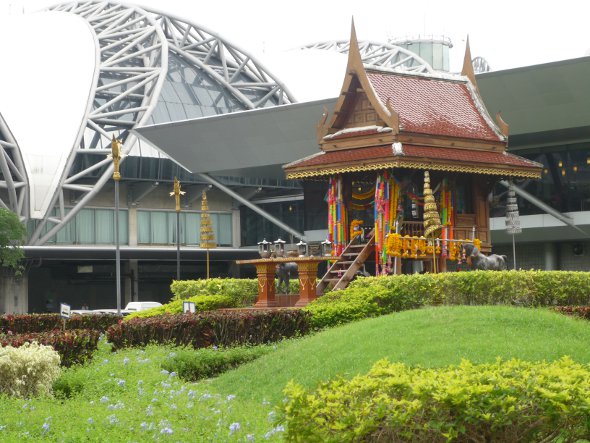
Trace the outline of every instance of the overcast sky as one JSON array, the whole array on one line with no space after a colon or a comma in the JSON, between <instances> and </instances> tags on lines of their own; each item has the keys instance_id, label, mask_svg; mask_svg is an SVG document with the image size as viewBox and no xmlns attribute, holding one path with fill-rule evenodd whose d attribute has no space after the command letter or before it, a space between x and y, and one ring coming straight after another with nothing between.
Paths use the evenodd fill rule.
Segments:
<instances>
[{"instance_id":1,"label":"overcast sky","mask_svg":"<svg viewBox=\"0 0 590 443\"><path fill-rule=\"evenodd\" d=\"M444 35L450 38L454 46L451 52L451 71L460 70L465 44L465 36L469 35L473 57L483 56L494 71L590 55L590 2L582 0L562 0L558 2L535 2L512 0L481 1L425 0L400 1L322 0L277 1L197 0L139 0L134 3L172 14L196 23L227 38L230 42L255 56L259 56L313 42L349 38L350 24L353 15L359 40L385 41L389 38L423 35ZM0 15L5 16L32 12L59 3L54 0L1 0Z\"/></svg>"}]
</instances>

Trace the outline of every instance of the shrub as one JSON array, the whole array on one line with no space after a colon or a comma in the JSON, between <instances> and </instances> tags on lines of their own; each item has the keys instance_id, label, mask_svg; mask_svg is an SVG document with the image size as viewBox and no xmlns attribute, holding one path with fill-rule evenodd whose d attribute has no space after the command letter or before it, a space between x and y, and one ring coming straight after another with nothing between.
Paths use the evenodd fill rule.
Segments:
<instances>
[{"instance_id":1,"label":"shrub","mask_svg":"<svg viewBox=\"0 0 590 443\"><path fill-rule=\"evenodd\" d=\"M231 297L235 302L232 306L244 307L253 305L256 301L258 294L258 279L213 278L209 279L195 280L184 280L174 281L171 285L171 290L174 295L173 300L185 300L198 295L210 296L211 295L225 295ZM291 278L289 287L291 294L299 294L300 285L298 278Z\"/></svg>"},{"instance_id":2,"label":"shrub","mask_svg":"<svg viewBox=\"0 0 590 443\"><path fill-rule=\"evenodd\" d=\"M309 315L301 310L296 309L249 310L212 311L192 314L165 315L145 318L136 318L111 326L107 331L108 340L113 344L113 350L131 346L144 346L150 343L172 343L180 346L189 345L198 348L213 346L226 346L244 344L258 344L272 342L284 338L306 334L309 330Z\"/></svg>"},{"instance_id":3,"label":"shrub","mask_svg":"<svg viewBox=\"0 0 590 443\"><path fill-rule=\"evenodd\" d=\"M287 400L283 407L284 417L288 425L286 440L312 442L367 441L441 442L446 441L496 441L509 442L532 441L575 441L590 435L587 399L590 394L590 368L566 358L550 363L535 363L513 360L477 365L464 360L460 365L439 369L410 368L401 363L391 364L384 360L376 363L367 375L358 376L349 381L339 379L321 384L312 394L292 381L285 389Z\"/></svg>"},{"instance_id":4,"label":"shrub","mask_svg":"<svg viewBox=\"0 0 590 443\"><path fill-rule=\"evenodd\" d=\"M559 306L554 308L555 311L562 314L582 318L590 321L590 306Z\"/></svg>"},{"instance_id":5,"label":"shrub","mask_svg":"<svg viewBox=\"0 0 590 443\"><path fill-rule=\"evenodd\" d=\"M272 349L268 346L261 345L257 346L240 346L229 348L206 348L197 350L188 348L180 348L176 350L162 363L162 367L170 372L175 372L182 378L188 381L197 381L201 379L215 376L228 370L255 359L267 353Z\"/></svg>"},{"instance_id":6,"label":"shrub","mask_svg":"<svg viewBox=\"0 0 590 443\"><path fill-rule=\"evenodd\" d=\"M27 398L39 395L47 395L51 392L51 388L54 381L60 375L60 358L57 352L50 347L35 343L24 343L21 347L6 346L0 347L0 393L12 396Z\"/></svg>"},{"instance_id":7,"label":"shrub","mask_svg":"<svg viewBox=\"0 0 590 443\"><path fill-rule=\"evenodd\" d=\"M438 300L447 305L492 305L501 304L534 307L567 304L587 304L590 300L590 273L584 272L554 271L484 271L405 275L380 277L373 277L356 279L344 290L330 292L309 304L305 310L311 313L313 326L319 328L336 325L350 321L433 304Z\"/></svg>"},{"instance_id":8,"label":"shrub","mask_svg":"<svg viewBox=\"0 0 590 443\"><path fill-rule=\"evenodd\" d=\"M91 358L93 353L97 349L100 331L85 329L87 330L65 330L67 331L56 330L40 333L0 335L0 345L3 346L21 347L28 343L37 342L43 345L52 347L60 356L62 365L68 367L74 364L82 363Z\"/></svg>"},{"instance_id":9,"label":"shrub","mask_svg":"<svg viewBox=\"0 0 590 443\"><path fill-rule=\"evenodd\" d=\"M248 306L254 303L257 297L258 291L258 284L256 279L211 278L210 279L173 281L171 285L171 290L174 295L173 300L185 300L198 295L204 296L217 295L225 295L231 297L235 302L235 306Z\"/></svg>"},{"instance_id":10,"label":"shrub","mask_svg":"<svg viewBox=\"0 0 590 443\"><path fill-rule=\"evenodd\" d=\"M0 333L6 333L11 332L17 334L49 331L63 328L63 320L59 314L20 314L16 315L10 314L0 316ZM117 323L121 317L110 314L94 314L92 315L74 315L70 318L66 320L66 329L91 329L101 331L105 331L110 326Z\"/></svg>"},{"instance_id":11,"label":"shrub","mask_svg":"<svg viewBox=\"0 0 590 443\"><path fill-rule=\"evenodd\" d=\"M178 314L182 313L183 306L183 302L186 301L194 302L196 311L199 312L208 311L223 308L229 308L238 307L235 299L228 295L199 295L183 300L176 300L158 307L132 313L123 319L127 321L133 318L143 318L167 314Z\"/></svg>"}]
</instances>

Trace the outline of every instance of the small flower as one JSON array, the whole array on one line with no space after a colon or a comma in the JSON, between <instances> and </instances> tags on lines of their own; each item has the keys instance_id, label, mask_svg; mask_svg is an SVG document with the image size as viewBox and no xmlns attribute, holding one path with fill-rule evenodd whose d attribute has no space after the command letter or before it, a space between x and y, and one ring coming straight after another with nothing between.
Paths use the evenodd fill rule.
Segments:
<instances>
[{"instance_id":1,"label":"small flower","mask_svg":"<svg viewBox=\"0 0 590 443\"><path fill-rule=\"evenodd\" d=\"M193 390L189 390L188 394L188 398L192 400L193 400L195 396L195 392Z\"/></svg>"},{"instance_id":2,"label":"small flower","mask_svg":"<svg viewBox=\"0 0 590 443\"><path fill-rule=\"evenodd\" d=\"M241 423L235 422L231 424L230 424L229 428L230 432L230 435L232 435L236 432L240 430L241 427L240 424Z\"/></svg>"},{"instance_id":3,"label":"small flower","mask_svg":"<svg viewBox=\"0 0 590 443\"><path fill-rule=\"evenodd\" d=\"M164 388L170 388L171 386L172 385L166 382L162 381L161 384Z\"/></svg>"},{"instance_id":4,"label":"small flower","mask_svg":"<svg viewBox=\"0 0 590 443\"><path fill-rule=\"evenodd\" d=\"M141 430L145 431L146 430L148 429L148 424L146 422L142 422L140 425Z\"/></svg>"},{"instance_id":5,"label":"small flower","mask_svg":"<svg viewBox=\"0 0 590 443\"><path fill-rule=\"evenodd\" d=\"M162 369L161 372L161 374L166 375L170 374L168 373L170 372L165 369Z\"/></svg>"},{"instance_id":6,"label":"small flower","mask_svg":"<svg viewBox=\"0 0 590 443\"><path fill-rule=\"evenodd\" d=\"M119 387L124 387L126 382L124 381L126 380L120 379L117 383Z\"/></svg>"},{"instance_id":7,"label":"small flower","mask_svg":"<svg viewBox=\"0 0 590 443\"><path fill-rule=\"evenodd\" d=\"M162 434L172 434L173 432L172 428L168 427L164 427L166 428L162 428L160 432Z\"/></svg>"},{"instance_id":8,"label":"small flower","mask_svg":"<svg viewBox=\"0 0 590 443\"><path fill-rule=\"evenodd\" d=\"M212 348L214 350L218 350L218 347L215 345L213 345Z\"/></svg>"},{"instance_id":9,"label":"small flower","mask_svg":"<svg viewBox=\"0 0 590 443\"><path fill-rule=\"evenodd\" d=\"M114 414L107 417L108 420L111 425L115 424L119 422L119 420Z\"/></svg>"},{"instance_id":10,"label":"small flower","mask_svg":"<svg viewBox=\"0 0 590 443\"><path fill-rule=\"evenodd\" d=\"M88 418L87 423L91 425L95 423L94 422L93 418L89 417L91 418Z\"/></svg>"},{"instance_id":11,"label":"small flower","mask_svg":"<svg viewBox=\"0 0 590 443\"><path fill-rule=\"evenodd\" d=\"M141 386L143 383L143 381L142 380L138 380L137 384L139 385L137 386Z\"/></svg>"},{"instance_id":12,"label":"small flower","mask_svg":"<svg viewBox=\"0 0 590 443\"><path fill-rule=\"evenodd\" d=\"M123 361L124 366L125 365L129 365L128 364L130 361L131 360L127 357L125 357Z\"/></svg>"},{"instance_id":13,"label":"small flower","mask_svg":"<svg viewBox=\"0 0 590 443\"><path fill-rule=\"evenodd\" d=\"M255 441L255 438L253 434L248 434L246 438L247 438L247 440L251 442Z\"/></svg>"},{"instance_id":14,"label":"small flower","mask_svg":"<svg viewBox=\"0 0 590 443\"><path fill-rule=\"evenodd\" d=\"M226 397L227 401L229 401L233 400L236 396L232 394L231 394Z\"/></svg>"},{"instance_id":15,"label":"small flower","mask_svg":"<svg viewBox=\"0 0 590 443\"><path fill-rule=\"evenodd\" d=\"M146 407L146 416L153 416L154 412L153 414L152 406L151 405L148 405L147 409Z\"/></svg>"},{"instance_id":16,"label":"small flower","mask_svg":"<svg viewBox=\"0 0 590 443\"><path fill-rule=\"evenodd\" d=\"M177 409L177 406L174 404L170 404L170 409L175 410Z\"/></svg>"},{"instance_id":17,"label":"small flower","mask_svg":"<svg viewBox=\"0 0 590 443\"><path fill-rule=\"evenodd\" d=\"M202 395L201 394L200 400L206 400L212 398L212 395L207 393L206 393Z\"/></svg>"},{"instance_id":18,"label":"small flower","mask_svg":"<svg viewBox=\"0 0 590 443\"><path fill-rule=\"evenodd\" d=\"M109 400L110 399L106 396L102 396L104 397L101 397L100 402L103 403L107 403Z\"/></svg>"},{"instance_id":19,"label":"small flower","mask_svg":"<svg viewBox=\"0 0 590 443\"><path fill-rule=\"evenodd\" d=\"M170 372L169 376L172 377L176 377L177 375L177 373L173 371L174 372Z\"/></svg>"},{"instance_id":20,"label":"small flower","mask_svg":"<svg viewBox=\"0 0 590 443\"><path fill-rule=\"evenodd\" d=\"M6 425L0 425L0 431L4 430L6 427Z\"/></svg>"},{"instance_id":21,"label":"small flower","mask_svg":"<svg viewBox=\"0 0 590 443\"><path fill-rule=\"evenodd\" d=\"M43 433L44 433L48 432L50 429L50 424L46 422L42 425Z\"/></svg>"},{"instance_id":22,"label":"small flower","mask_svg":"<svg viewBox=\"0 0 590 443\"><path fill-rule=\"evenodd\" d=\"M103 362L103 363L107 364L105 363L109 363L109 360L108 359L104 359Z\"/></svg>"},{"instance_id":23,"label":"small flower","mask_svg":"<svg viewBox=\"0 0 590 443\"><path fill-rule=\"evenodd\" d=\"M170 354L169 352L169 358L173 358L177 355L176 354L175 352L171 352Z\"/></svg>"}]
</instances>

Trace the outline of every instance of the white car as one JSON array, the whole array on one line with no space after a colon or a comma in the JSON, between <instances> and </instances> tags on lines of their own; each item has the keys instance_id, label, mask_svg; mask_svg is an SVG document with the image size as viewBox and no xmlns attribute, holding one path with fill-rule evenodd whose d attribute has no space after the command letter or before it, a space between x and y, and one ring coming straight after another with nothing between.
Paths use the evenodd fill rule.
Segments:
<instances>
[{"instance_id":1,"label":"white car","mask_svg":"<svg viewBox=\"0 0 590 443\"><path fill-rule=\"evenodd\" d=\"M145 310L150 309L156 307L162 306L162 304L158 302L142 301L137 302L129 302L124 309L120 310L122 315L127 315L131 313ZM98 309L91 312L98 313L112 313L116 314L118 309Z\"/></svg>"}]
</instances>

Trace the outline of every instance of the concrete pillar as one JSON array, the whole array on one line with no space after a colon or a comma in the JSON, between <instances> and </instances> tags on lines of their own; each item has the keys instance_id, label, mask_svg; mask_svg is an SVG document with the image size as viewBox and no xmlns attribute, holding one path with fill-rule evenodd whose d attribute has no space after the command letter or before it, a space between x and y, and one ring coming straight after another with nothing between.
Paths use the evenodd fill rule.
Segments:
<instances>
[{"instance_id":1,"label":"concrete pillar","mask_svg":"<svg viewBox=\"0 0 590 443\"><path fill-rule=\"evenodd\" d=\"M129 270L130 288L130 295L131 301L139 301L139 289L138 280L139 282L138 260L134 259L128 261Z\"/></svg>"},{"instance_id":2,"label":"concrete pillar","mask_svg":"<svg viewBox=\"0 0 590 443\"><path fill-rule=\"evenodd\" d=\"M559 255L558 244L554 242L545 242L544 245L544 252L545 270L549 271L550 270L559 270Z\"/></svg>"},{"instance_id":3,"label":"concrete pillar","mask_svg":"<svg viewBox=\"0 0 590 443\"><path fill-rule=\"evenodd\" d=\"M28 312L28 276L26 272L21 276L15 277L13 272L5 268L0 268L0 313L9 313L20 314Z\"/></svg>"}]
</instances>

